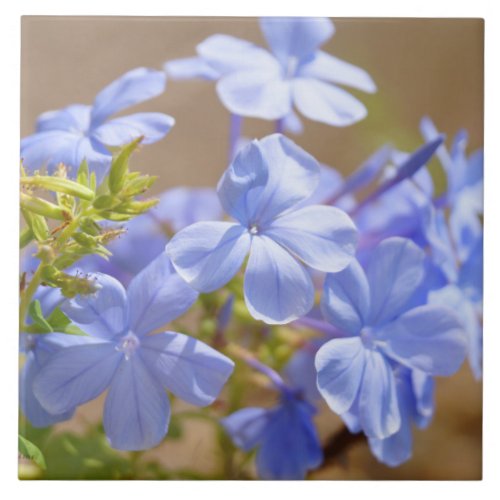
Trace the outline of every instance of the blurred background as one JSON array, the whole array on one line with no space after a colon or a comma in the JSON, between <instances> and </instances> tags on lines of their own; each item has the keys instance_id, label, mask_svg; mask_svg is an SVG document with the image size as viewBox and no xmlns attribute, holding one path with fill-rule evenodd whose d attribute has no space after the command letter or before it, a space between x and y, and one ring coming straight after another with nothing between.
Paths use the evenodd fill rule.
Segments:
<instances>
[{"instance_id":1,"label":"blurred background","mask_svg":"<svg viewBox=\"0 0 500 500\"><path fill-rule=\"evenodd\" d=\"M401 150L413 151L421 142L418 126L422 115L429 115L449 139L462 127L470 133L469 152L483 145L483 21L474 19L334 19L336 33L323 49L367 70L379 88L374 96L352 91L368 108L368 118L348 128L334 128L304 119L305 133L291 138L320 161L345 173L352 171L378 147L388 141ZM128 70L142 65L159 69L167 60L195 55L195 46L211 34L224 33L265 45L256 18L80 17L29 17L22 17L21 90L21 137L30 134L40 113L75 103L91 104L97 92ZM363 442L355 443L341 460L311 476L316 479L481 479L482 412L482 386L474 380L467 365L458 374L437 383L437 412L429 430L415 431L414 457L402 466L392 469L378 463ZM125 111L157 111L173 115L177 124L163 141L146 147L133 159L135 168L160 177L152 190L153 195L173 186L214 186L227 165L229 114L217 98L213 82L200 81L168 82L164 95ZM210 473L216 461L211 425L192 420L180 440L166 438L162 445L146 454L172 469L187 467ZM61 432L69 430L84 434L89 422L98 421L103 397L79 409L75 419L55 427ZM342 426L340 420L324 408L318 416L319 434L325 439ZM244 135L259 138L274 131L274 123L245 118Z\"/></svg>"}]
</instances>

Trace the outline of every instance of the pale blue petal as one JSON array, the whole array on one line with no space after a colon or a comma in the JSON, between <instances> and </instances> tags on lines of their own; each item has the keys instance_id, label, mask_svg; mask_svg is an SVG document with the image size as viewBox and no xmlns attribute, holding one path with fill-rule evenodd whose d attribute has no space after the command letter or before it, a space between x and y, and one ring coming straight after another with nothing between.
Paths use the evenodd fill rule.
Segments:
<instances>
[{"instance_id":1,"label":"pale blue petal","mask_svg":"<svg viewBox=\"0 0 500 500\"><path fill-rule=\"evenodd\" d=\"M299 147L291 140L280 134L273 134L259 141L254 141L243 148L221 179L218 186L218 193L222 204L226 211L244 225L256 224L260 226L264 226L278 215L284 213L302 201L306 199L314 192L319 180L319 166L315 159Z\"/></svg>"},{"instance_id":2,"label":"pale blue petal","mask_svg":"<svg viewBox=\"0 0 500 500\"><path fill-rule=\"evenodd\" d=\"M346 213L335 207L317 205L303 208L277 218L262 233L271 238L312 268L325 272L337 272L343 269L352 261L356 248L358 237L355 225Z\"/></svg>"},{"instance_id":3,"label":"pale blue petal","mask_svg":"<svg viewBox=\"0 0 500 500\"><path fill-rule=\"evenodd\" d=\"M94 101L91 118L93 127L100 125L109 116L129 107L157 96L163 93L166 83L166 78L164 72L146 68L136 68L126 73L111 83L98 93Z\"/></svg>"},{"instance_id":4,"label":"pale blue petal","mask_svg":"<svg viewBox=\"0 0 500 500\"><path fill-rule=\"evenodd\" d=\"M39 359L34 352L29 352L26 357L25 363L20 374L19 387L19 403L23 413L34 427L46 427L52 425L57 422L68 420L73 414L73 409L63 413L55 415L48 412L43 408L33 393L33 381L38 374L42 366Z\"/></svg>"},{"instance_id":5,"label":"pale blue petal","mask_svg":"<svg viewBox=\"0 0 500 500\"><path fill-rule=\"evenodd\" d=\"M44 112L38 117L36 125L36 131L38 132L54 130L58 130L70 132L87 132L90 126L90 115L92 107L87 105L75 104L59 110Z\"/></svg>"},{"instance_id":6,"label":"pale blue petal","mask_svg":"<svg viewBox=\"0 0 500 500\"><path fill-rule=\"evenodd\" d=\"M234 362L199 340L176 332L166 332L141 338L141 356L155 375L156 379L177 397L191 404L198 406L205 406L211 404L217 397L234 369Z\"/></svg>"},{"instance_id":7,"label":"pale blue petal","mask_svg":"<svg viewBox=\"0 0 500 500\"><path fill-rule=\"evenodd\" d=\"M267 427L265 435L256 457L256 463L258 474L261 479L283 480L288 479L304 479L308 470L317 468L321 464L323 457L321 446L312 418L313 410L307 403L298 401L289 401L274 410Z\"/></svg>"},{"instance_id":8,"label":"pale blue petal","mask_svg":"<svg viewBox=\"0 0 500 500\"><path fill-rule=\"evenodd\" d=\"M383 349L387 356L411 368L419 369L430 375L451 375L459 369L465 357L466 343L464 332L458 318L451 309L445 307L430 305L425 305L413 309L405 313L378 331L377 337L384 340Z\"/></svg>"},{"instance_id":9,"label":"pale blue petal","mask_svg":"<svg viewBox=\"0 0 500 500\"><path fill-rule=\"evenodd\" d=\"M381 353L375 350L366 350L365 355L365 365L359 398L359 415L360 423L367 437L381 439L391 436L399 430L401 425L401 418L398 403L395 378L391 366Z\"/></svg>"},{"instance_id":10,"label":"pale blue petal","mask_svg":"<svg viewBox=\"0 0 500 500\"><path fill-rule=\"evenodd\" d=\"M183 80L196 79L198 78L208 80L216 80L220 75L220 73L214 69L201 57L192 57L188 58L185 58L168 61L164 64L163 68L169 77L175 80Z\"/></svg>"},{"instance_id":11,"label":"pale blue petal","mask_svg":"<svg viewBox=\"0 0 500 500\"><path fill-rule=\"evenodd\" d=\"M252 316L269 324L282 324L287 323L304 315L311 309L314 303L314 286L309 272L289 253L271 239L265 236L255 236L252 241L251 251L245 275L244 286L246 304Z\"/></svg>"},{"instance_id":12,"label":"pale blue petal","mask_svg":"<svg viewBox=\"0 0 500 500\"><path fill-rule=\"evenodd\" d=\"M484 174L484 151L481 149L475 151L469 156L468 161L468 165L466 171L466 176L465 181L466 185L471 186L483 180Z\"/></svg>"},{"instance_id":13,"label":"pale blue petal","mask_svg":"<svg viewBox=\"0 0 500 500\"><path fill-rule=\"evenodd\" d=\"M260 27L269 46L275 55L285 66L289 58L293 58L300 60L315 52L320 46L333 36L335 31L334 26L331 20L327 18L299 17L265 17L260 19Z\"/></svg>"},{"instance_id":14,"label":"pale blue petal","mask_svg":"<svg viewBox=\"0 0 500 500\"><path fill-rule=\"evenodd\" d=\"M327 320L342 332L352 335L358 335L363 327L365 326L370 312L370 290L366 276L360 264L354 259L349 266L341 272L333 274L328 274L325 281L321 305L321 309L324 316Z\"/></svg>"},{"instance_id":15,"label":"pale blue petal","mask_svg":"<svg viewBox=\"0 0 500 500\"><path fill-rule=\"evenodd\" d=\"M409 382L405 379L397 381L397 393L399 406L399 410L401 417L401 425L398 431L385 439L369 438L369 445L372 452L379 461L391 467L397 467L411 458L413 441L412 432L412 411L414 404L414 399Z\"/></svg>"},{"instance_id":16,"label":"pale blue petal","mask_svg":"<svg viewBox=\"0 0 500 500\"><path fill-rule=\"evenodd\" d=\"M234 276L241 266L250 248L251 238L247 229L238 224L226 222L199 222L184 229L175 235L166 247L166 252L178 274L194 288L202 292L211 292L223 286Z\"/></svg>"},{"instance_id":17,"label":"pale blue petal","mask_svg":"<svg viewBox=\"0 0 500 500\"><path fill-rule=\"evenodd\" d=\"M284 79L275 71L247 70L228 74L220 79L216 87L217 93L222 102L229 111L237 115L272 120L283 118L291 111L292 107L290 82Z\"/></svg>"},{"instance_id":18,"label":"pale blue petal","mask_svg":"<svg viewBox=\"0 0 500 500\"><path fill-rule=\"evenodd\" d=\"M140 336L153 331L178 317L189 309L198 297L198 293L192 288L175 272L167 255L162 253L137 275L133 279L128 287L129 319L130 328L135 334Z\"/></svg>"},{"instance_id":19,"label":"pale blue petal","mask_svg":"<svg viewBox=\"0 0 500 500\"><path fill-rule=\"evenodd\" d=\"M303 115L312 120L321 122L329 125L343 127L356 123L366 117L367 111L364 105L357 99L344 90L333 85L309 78L296 78L293 82L293 100L297 108Z\"/></svg>"},{"instance_id":20,"label":"pale blue petal","mask_svg":"<svg viewBox=\"0 0 500 500\"><path fill-rule=\"evenodd\" d=\"M40 371L33 384L33 392L44 408L51 413L59 414L71 410L80 405L97 397L108 387L123 356L115 348L113 343L105 342L103 343L91 343L87 345L81 345L64 348L53 354Z\"/></svg>"},{"instance_id":21,"label":"pale blue petal","mask_svg":"<svg viewBox=\"0 0 500 500\"><path fill-rule=\"evenodd\" d=\"M209 37L198 45L196 49L198 53L207 65L220 75L224 75L228 73L253 69L265 72L269 71L279 75L280 68L278 63L275 59L268 51L249 42L232 36L221 34L216 34Z\"/></svg>"},{"instance_id":22,"label":"pale blue petal","mask_svg":"<svg viewBox=\"0 0 500 500\"><path fill-rule=\"evenodd\" d=\"M423 372L419 370L412 370L411 375L411 383L415 401L415 413L413 417L417 426L421 428L424 428L428 426L433 417L435 407L434 396L435 384L434 379Z\"/></svg>"},{"instance_id":23,"label":"pale blue petal","mask_svg":"<svg viewBox=\"0 0 500 500\"><path fill-rule=\"evenodd\" d=\"M353 404L358 393L363 376L366 360L365 349L359 336L345 339L334 339L324 344L318 351L316 355L315 364L318 375L317 379L318 389L332 411L338 414L343 414L349 410Z\"/></svg>"},{"instance_id":24,"label":"pale blue petal","mask_svg":"<svg viewBox=\"0 0 500 500\"><path fill-rule=\"evenodd\" d=\"M134 355L128 360L123 360L115 373L105 402L103 422L104 428L112 448L123 450L142 450L154 447L161 442L167 431L170 418L170 405L166 393L147 368L139 355Z\"/></svg>"},{"instance_id":25,"label":"pale blue petal","mask_svg":"<svg viewBox=\"0 0 500 500\"><path fill-rule=\"evenodd\" d=\"M304 127L302 122L297 114L292 110L282 119L283 125L283 129L288 132L294 134L298 135L303 133Z\"/></svg>"},{"instance_id":26,"label":"pale blue petal","mask_svg":"<svg viewBox=\"0 0 500 500\"><path fill-rule=\"evenodd\" d=\"M307 343L302 349L296 351L287 363L283 369L283 373L287 381L292 387L300 390L301 397L313 404L321 397L317 385L317 372L315 366L316 346Z\"/></svg>"},{"instance_id":27,"label":"pale blue petal","mask_svg":"<svg viewBox=\"0 0 500 500\"><path fill-rule=\"evenodd\" d=\"M127 144L140 137L143 136L142 144L150 144L161 140L170 130L176 121L170 116L162 113L145 112L147 113L138 113L117 118L107 121L95 129L92 133L93 138L103 144L109 146L121 146Z\"/></svg>"},{"instance_id":28,"label":"pale blue petal","mask_svg":"<svg viewBox=\"0 0 500 500\"><path fill-rule=\"evenodd\" d=\"M314 78L337 84L344 85L370 93L376 92L377 88L374 82L370 76L365 70L322 51L317 51L311 60L309 60L300 66L298 76L308 78Z\"/></svg>"},{"instance_id":29,"label":"pale blue petal","mask_svg":"<svg viewBox=\"0 0 500 500\"><path fill-rule=\"evenodd\" d=\"M74 176L81 162L86 159L92 169L105 169L110 165L112 157L102 146L88 138L78 133L59 131L54 130L36 133L21 140L21 157L23 161L23 165L30 171L36 170L46 166L50 173L60 162L71 168L70 173Z\"/></svg>"},{"instance_id":30,"label":"pale blue petal","mask_svg":"<svg viewBox=\"0 0 500 500\"><path fill-rule=\"evenodd\" d=\"M482 378L482 363L483 353L482 326L476 311L473 305L461 289L455 285L449 285L441 289L433 291L429 294L429 303L434 305L447 307L453 310L459 319L462 329L466 337L467 347L467 354L469 363L475 378L478 380Z\"/></svg>"},{"instance_id":31,"label":"pale blue petal","mask_svg":"<svg viewBox=\"0 0 500 500\"><path fill-rule=\"evenodd\" d=\"M465 262L463 262L459 274L457 284L473 304L481 306L483 297L483 238L482 235L477 240L475 244L470 250L469 254Z\"/></svg>"},{"instance_id":32,"label":"pale blue petal","mask_svg":"<svg viewBox=\"0 0 500 500\"><path fill-rule=\"evenodd\" d=\"M406 305L418 287L424 276L424 252L409 239L394 237L382 241L371 254L370 261L367 271L367 276L371 292L371 306L370 325L382 324L396 317L405 310Z\"/></svg>"},{"instance_id":33,"label":"pale blue petal","mask_svg":"<svg viewBox=\"0 0 500 500\"><path fill-rule=\"evenodd\" d=\"M272 414L270 410L262 408L251 407L239 410L220 420L220 423L231 437L235 445L244 451L247 452L257 446L261 440L268 424Z\"/></svg>"},{"instance_id":34,"label":"pale blue petal","mask_svg":"<svg viewBox=\"0 0 500 500\"><path fill-rule=\"evenodd\" d=\"M111 339L116 335L121 333L128 327L128 311L127 296L125 290L119 281L112 277L101 273L96 273L89 276L89 279L94 279L98 289L95 293L88 295L77 295L75 298L69 299L60 306L63 312L87 334L91 336L106 339Z\"/></svg>"}]
</instances>

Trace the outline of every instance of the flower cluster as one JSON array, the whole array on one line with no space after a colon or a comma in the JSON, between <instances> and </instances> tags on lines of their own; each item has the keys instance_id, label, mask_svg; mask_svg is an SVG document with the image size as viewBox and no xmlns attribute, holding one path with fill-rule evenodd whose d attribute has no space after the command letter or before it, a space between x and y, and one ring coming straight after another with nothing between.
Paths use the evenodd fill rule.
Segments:
<instances>
[{"instance_id":1,"label":"flower cluster","mask_svg":"<svg viewBox=\"0 0 500 500\"><path fill-rule=\"evenodd\" d=\"M20 142L23 167L21 207L27 227L21 236L21 246L31 250L23 264L20 316L21 350L27 355L21 373L20 407L33 427L45 427L71 418L77 408L106 391L102 422L109 445L118 450L144 450L160 445L178 411L165 392L195 407L222 431L222 449L230 462L256 449L256 472L261 479L301 479L324 463L326 453L314 417L325 408L337 414L351 433L363 433L375 458L389 466L398 466L412 456L412 428L430 425L434 410L434 377L454 375L467 357L476 379L482 374L482 216L483 152L466 153L467 134L459 131L448 153L444 139L428 116L421 119L422 144L409 154L384 144L347 178L317 160L282 132L304 129L294 107L305 117L332 126L347 126L367 117L367 107L340 86L348 86L371 94L377 88L367 72L319 49L335 33L332 21L318 18L264 18L259 24L270 51L243 40L217 33L197 45L197 57L166 62L165 72L143 68L131 70L99 92L92 106L76 104L40 115L35 133ZM139 145L161 140L175 123L171 116L150 112L110 118L115 113L164 93L167 74L174 79L201 78L217 81L217 96L238 121L247 116L276 121L276 134L247 141L234 125L230 132L230 161L216 188L177 187L164 192L158 201L135 199L150 187L154 179L128 171L129 155ZM246 406L248 391L257 386L276 397L268 404ZM427 165L435 154L448 181L441 190Z\"/></svg>"}]
</instances>

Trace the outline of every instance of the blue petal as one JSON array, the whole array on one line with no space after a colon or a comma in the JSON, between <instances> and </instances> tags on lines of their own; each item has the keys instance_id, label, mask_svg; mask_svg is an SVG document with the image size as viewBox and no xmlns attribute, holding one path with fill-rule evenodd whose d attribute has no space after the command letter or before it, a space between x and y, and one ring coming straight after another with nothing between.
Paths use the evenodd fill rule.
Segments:
<instances>
[{"instance_id":1,"label":"blue petal","mask_svg":"<svg viewBox=\"0 0 500 500\"><path fill-rule=\"evenodd\" d=\"M63 413L55 415L48 412L42 407L33 392L33 381L41 369L42 365L33 351L27 354L25 363L21 372L19 384L19 402L22 411L34 427L46 427L52 425L57 422L63 421L69 419L73 414L73 409Z\"/></svg>"},{"instance_id":2,"label":"blue petal","mask_svg":"<svg viewBox=\"0 0 500 500\"><path fill-rule=\"evenodd\" d=\"M300 202L306 199L315 191L319 178L319 166L315 159L282 134L273 134L259 141L253 141L242 149L219 182L218 189L219 197L223 206L228 213L245 225L257 224L263 226L277 216L289 210Z\"/></svg>"},{"instance_id":3,"label":"blue petal","mask_svg":"<svg viewBox=\"0 0 500 500\"><path fill-rule=\"evenodd\" d=\"M312 345L307 344L301 349L296 351L285 366L283 372L287 381L292 387L300 390L301 396L307 401L313 404L321 397L317 385L317 374L315 366L315 362L316 348Z\"/></svg>"},{"instance_id":4,"label":"blue petal","mask_svg":"<svg viewBox=\"0 0 500 500\"><path fill-rule=\"evenodd\" d=\"M189 309L198 297L198 293L193 289L175 272L167 255L162 253L135 277L131 282L128 288L129 314L129 324L132 331L140 336L153 331L178 317Z\"/></svg>"},{"instance_id":5,"label":"blue petal","mask_svg":"<svg viewBox=\"0 0 500 500\"><path fill-rule=\"evenodd\" d=\"M308 470L317 468L323 460L322 450L312 418L313 413L311 407L306 403L298 401L290 401L275 409L268 424L262 444L257 453L256 462L258 474L261 479L304 479Z\"/></svg>"},{"instance_id":6,"label":"blue petal","mask_svg":"<svg viewBox=\"0 0 500 500\"><path fill-rule=\"evenodd\" d=\"M246 452L257 446L261 440L271 417L271 411L263 408L252 407L242 409L233 413L227 417L221 419L220 423L231 437L235 445Z\"/></svg>"},{"instance_id":7,"label":"blue petal","mask_svg":"<svg viewBox=\"0 0 500 500\"><path fill-rule=\"evenodd\" d=\"M276 71L247 70L228 74L220 79L216 87L218 95L222 102L230 112L242 116L254 117L269 120L274 120L282 118L289 114L292 107L290 82L282 78Z\"/></svg>"},{"instance_id":8,"label":"blue petal","mask_svg":"<svg viewBox=\"0 0 500 500\"><path fill-rule=\"evenodd\" d=\"M428 426L433 417L435 408L434 395L435 384L434 379L423 372L419 370L412 370L411 375L411 383L415 401L415 411L413 417L417 426L424 428Z\"/></svg>"},{"instance_id":9,"label":"blue petal","mask_svg":"<svg viewBox=\"0 0 500 500\"><path fill-rule=\"evenodd\" d=\"M300 66L298 76L308 78L313 78L351 87L370 93L374 93L377 89L375 84L370 76L365 70L322 51L317 51L311 60L309 60Z\"/></svg>"},{"instance_id":10,"label":"blue petal","mask_svg":"<svg viewBox=\"0 0 500 500\"><path fill-rule=\"evenodd\" d=\"M79 295L72 299L66 301L60 306L64 313L86 333L91 336L106 339L111 339L116 335L123 332L128 326L128 311L127 296L125 290L119 281L112 277L101 273L96 273L88 277L94 280L99 288L94 294L86 295Z\"/></svg>"},{"instance_id":11,"label":"blue petal","mask_svg":"<svg viewBox=\"0 0 500 500\"><path fill-rule=\"evenodd\" d=\"M300 60L308 56L314 52L324 43L333 36L335 30L332 22L329 18L297 17L265 17L260 19L260 26L266 40L271 49L280 62L285 66L289 58L295 58Z\"/></svg>"},{"instance_id":12,"label":"blue petal","mask_svg":"<svg viewBox=\"0 0 500 500\"><path fill-rule=\"evenodd\" d=\"M164 72L146 68L136 68L126 73L111 83L98 93L94 101L91 118L93 127L100 125L107 117L131 106L160 95L165 90L166 78Z\"/></svg>"},{"instance_id":13,"label":"blue petal","mask_svg":"<svg viewBox=\"0 0 500 500\"><path fill-rule=\"evenodd\" d=\"M296 78L293 82L293 100L297 108L303 115L312 120L321 122L329 125L341 127L347 126L355 123L366 117L367 113L365 106L357 99L341 88L316 80L309 78Z\"/></svg>"},{"instance_id":14,"label":"blue petal","mask_svg":"<svg viewBox=\"0 0 500 500\"><path fill-rule=\"evenodd\" d=\"M292 110L282 119L283 125L283 129L287 132L298 135L303 133L304 127L302 122L297 114Z\"/></svg>"},{"instance_id":15,"label":"blue petal","mask_svg":"<svg viewBox=\"0 0 500 500\"><path fill-rule=\"evenodd\" d=\"M440 134L430 117L424 116L420 123L420 129L422 136L426 142L434 141ZM451 172L453 169L453 162L445 146L441 144L436 151L436 155L447 173Z\"/></svg>"},{"instance_id":16,"label":"blue petal","mask_svg":"<svg viewBox=\"0 0 500 500\"><path fill-rule=\"evenodd\" d=\"M483 238L481 234L481 237L477 239L474 245L470 250L467 258L462 264L459 274L457 284L472 303L479 305L482 303L483 293Z\"/></svg>"},{"instance_id":17,"label":"blue petal","mask_svg":"<svg viewBox=\"0 0 500 500\"><path fill-rule=\"evenodd\" d=\"M332 411L338 414L342 414L348 411L354 403L360 387L366 362L365 350L359 337L342 339L335 339L326 343L318 350L315 361L316 370L318 374L317 379L318 389Z\"/></svg>"},{"instance_id":18,"label":"blue petal","mask_svg":"<svg viewBox=\"0 0 500 500\"><path fill-rule=\"evenodd\" d=\"M339 273L327 275L324 286L323 296L321 302L321 309L324 316L327 320L342 332L354 335L358 335L368 319L370 310L370 291L367 279L363 270L357 261L353 260L349 266Z\"/></svg>"},{"instance_id":19,"label":"blue petal","mask_svg":"<svg viewBox=\"0 0 500 500\"><path fill-rule=\"evenodd\" d=\"M160 140L170 131L175 122L172 117L162 113L150 113L138 113L117 118L106 122L95 129L92 133L93 138L103 144L109 146L119 146L127 144L143 135L143 144L150 144Z\"/></svg>"},{"instance_id":20,"label":"blue petal","mask_svg":"<svg viewBox=\"0 0 500 500\"><path fill-rule=\"evenodd\" d=\"M211 68L220 75L224 75L228 73L254 69L264 72L271 72L275 74L279 74L280 68L276 60L268 51L249 42L232 36L221 34L216 34L209 37L198 45L196 49L204 62Z\"/></svg>"},{"instance_id":21,"label":"blue petal","mask_svg":"<svg viewBox=\"0 0 500 500\"><path fill-rule=\"evenodd\" d=\"M71 173L75 174L81 162L86 158L91 169L105 169L110 165L112 157L110 153L97 143L89 138L78 133L59 131L54 130L36 133L21 140L21 157L26 168L31 171L45 167L51 172L60 163L72 168Z\"/></svg>"},{"instance_id":22,"label":"blue petal","mask_svg":"<svg viewBox=\"0 0 500 500\"><path fill-rule=\"evenodd\" d=\"M154 447L160 443L167 431L170 418L170 405L166 394L162 387L154 378L139 356L135 355L128 360L123 361L115 372L105 403L103 425L111 446L116 449L125 450L142 450Z\"/></svg>"},{"instance_id":23,"label":"blue petal","mask_svg":"<svg viewBox=\"0 0 500 500\"><path fill-rule=\"evenodd\" d=\"M414 400L411 389L406 379L397 381L397 387L399 407L401 418L401 425L398 431L385 439L369 438L369 445L372 452L379 461L391 467L397 467L411 458L413 441L412 434L412 411L414 404Z\"/></svg>"},{"instance_id":24,"label":"blue petal","mask_svg":"<svg viewBox=\"0 0 500 500\"><path fill-rule=\"evenodd\" d=\"M367 350L365 354L366 358L359 398L359 415L360 423L367 437L383 439L392 435L400 429L401 419L398 403L395 378L391 366L381 353L375 350Z\"/></svg>"},{"instance_id":25,"label":"blue petal","mask_svg":"<svg viewBox=\"0 0 500 500\"><path fill-rule=\"evenodd\" d=\"M467 354L470 366L475 377L478 381L482 376L482 362L483 354L482 327L476 311L472 304L462 290L455 285L449 285L441 289L434 291L429 294L429 303L434 305L443 306L452 309L459 319L461 326L466 337L467 347Z\"/></svg>"},{"instance_id":26,"label":"blue petal","mask_svg":"<svg viewBox=\"0 0 500 500\"><path fill-rule=\"evenodd\" d=\"M314 286L309 272L292 256L284 249L267 236L254 236L250 256L245 274L244 287L246 304L252 316L269 324L284 324L306 314L312 308L314 301Z\"/></svg>"},{"instance_id":27,"label":"blue petal","mask_svg":"<svg viewBox=\"0 0 500 500\"><path fill-rule=\"evenodd\" d=\"M378 338L385 340L383 349L386 354L397 361L411 368L419 369L430 375L451 375L459 369L465 357L465 336L458 318L451 309L445 307L430 305L425 305L410 310L382 328L377 334Z\"/></svg>"},{"instance_id":28,"label":"blue petal","mask_svg":"<svg viewBox=\"0 0 500 500\"><path fill-rule=\"evenodd\" d=\"M81 345L64 348L54 354L41 369L33 384L33 392L44 408L51 413L57 414L69 411L82 404L95 398L105 390L110 383L122 357L117 351L112 343L106 342L102 343L91 343L87 345Z\"/></svg>"},{"instance_id":29,"label":"blue petal","mask_svg":"<svg viewBox=\"0 0 500 500\"><path fill-rule=\"evenodd\" d=\"M194 288L199 291L208 292L213 291L223 286L234 276L241 266L250 248L251 237L247 229L238 224L223 222L199 222L184 229L175 235L166 247L166 252L178 274Z\"/></svg>"},{"instance_id":30,"label":"blue petal","mask_svg":"<svg viewBox=\"0 0 500 500\"><path fill-rule=\"evenodd\" d=\"M371 292L371 311L370 324L382 324L396 317L405 310L406 305L424 277L424 252L409 239L394 237L385 240L378 245L372 253L367 271L367 276Z\"/></svg>"},{"instance_id":31,"label":"blue petal","mask_svg":"<svg viewBox=\"0 0 500 500\"><path fill-rule=\"evenodd\" d=\"M326 206L310 206L288 213L277 218L262 233L273 239L312 268L325 272L337 272L343 269L352 261L355 251L358 238L356 227L347 214L338 208Z\"/></svg>"},{"instance_id":32,"label":"blue petal","mask_svg":"<svg viewBox=\"0 0 500 500\"><path fill-rule=\"evenodd\" d=\"M176 396L189 403L198 406L205 406L211 404L215 400L234 369L234 363L228 358L195 338L174 332L166 332L145 337L141 341L141 355L148 366L152 370L157 380Z\"/></svg>"},{"instance_id":33,"label":"blue petal","mask_svg":"<svg viewBox=\"0 0 500 500\"><path fill-rule=\"evenodd\" d=\"M59 110L49 111L42 114L38 117L36 125L36 131L38 132L54 130L58 130L72 132L87 132L90 126L90 116L92 107L87 105L75 104Z\"/></svg>"},{"instance_id":34,"label":"blue petal","mask_svg":"<svg viewBox=\"0 0 500 500\"><path fill-rule=\"evenodd\" d=\"M185 80L198 78L208 80L216 80L220 75L220 73L214 69L205 61L200 57L192 57L188 58L185 58L173 60L166 62L163 67L169 77L175 80Z\"/></svg>"}]
</instances>

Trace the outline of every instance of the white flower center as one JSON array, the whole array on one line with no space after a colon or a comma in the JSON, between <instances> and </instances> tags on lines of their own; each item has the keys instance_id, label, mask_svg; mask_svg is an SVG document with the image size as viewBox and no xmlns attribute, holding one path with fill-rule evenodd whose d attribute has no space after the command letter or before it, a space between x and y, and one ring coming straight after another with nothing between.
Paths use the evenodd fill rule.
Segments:
<instances>
[{"instance_id":1,"label":"white flower center","mask_svg":"<svg viewBox=\"0 0 500 500\"><path fill-rule=\"evenodd\" d=\"M133 332L129 331L125 336L120 339L116 347L115 347L117 351L123 352L126 360L129 360L134 353L140 345L140 340Z\"/></svg>"}]
</instances>

